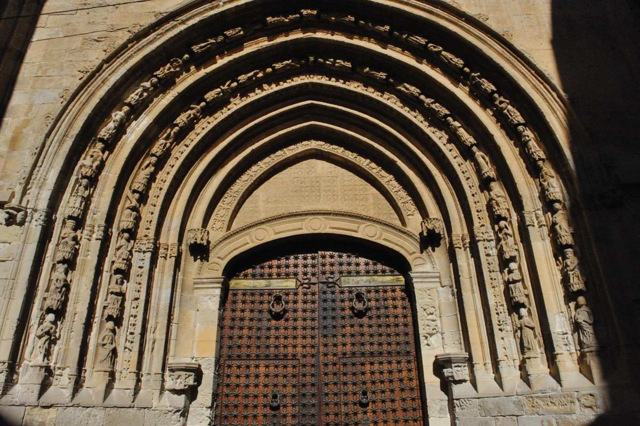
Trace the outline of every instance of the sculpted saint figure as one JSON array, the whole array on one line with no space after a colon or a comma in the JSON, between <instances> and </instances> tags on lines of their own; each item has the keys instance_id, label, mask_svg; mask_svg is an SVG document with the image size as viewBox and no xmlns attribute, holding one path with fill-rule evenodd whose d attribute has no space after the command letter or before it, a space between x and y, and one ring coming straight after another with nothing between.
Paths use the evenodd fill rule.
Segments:
<instances>
[{"instance_id":1,"label":"sculpted saint figure","mask_svg":"<svg viewBox=\"0 0 640 426\"><path fill-rule=\"evenodd\" d=\"M574 241L572 235L571 228L569 227L567 215L566 211L562 209L560 203L554 203L553 208L555 212L552 216L552 226L555 233L556 238L557 242L560 246L574 246Z\"/></svg>"},{"instance_id":2,"label":"sculpted saint figure","mask_svg":"<svg viewBox=\"0 0 640 426\"><path fill-rule=\"evenodd\" d=\"M126 290L126 282L121 275L115 275L115 280L108 286L108 294L104 312L105 318L118 319L120 316L123 296Z\"/></svg>"},{"instance_id":3,"label":"sculpted saint figure","mask_svg":"<svg viewBox=\"0 0 640 426\"><path fill-rule=\"evenodd\" d=\"M35 347L37 355L37 361L42 362L48 362L50 358L51 346L56 329L56 317L52 312L46 315L44 322L37 328L35 335L36 339L36 345Z\"/></svg>"},{"instance_id":4,"label":"sculpted saint figure","mask_svg":"<svg viewBox=\"0 0 640 426\"><path fill-rule=\"evenodd\" d=\"M134 232L139 214L136 206L131 208L125 208L122 215L120 222L120 231Z\"/></svg>"},{"instance_id":5,"label":"sculpted saint figure","mask_svg":"<svg viewBox=\"0 0 640 426\"><path fill-rule=\"evenodd\" d=\"M512 229L508 222L502 219L498 224L498 233L499 237L498 248L501 250L504 260L515 259L518 254Z\"/></svg>"},{"instance_id":6,"label":"sculpted saint figure","mask_svg":"<svg viewBox=\"0 0 640 426\"><path fill-rule=\"evenodd\" d=\"M567 285L570 291L585 291L585 286L579 267L579 262L572 248L567 248L564 250L563 271L566 285Z\"/></svg>"},{"instance_id":7,"label":"sculpted saint figure","mask_svg":"<svg viewBox=\"0 0 640 426\"><path fill-rule=\"evenodd\" d=\"M535 325L532 319L528 316L528 312L526 308L520 308L519 313L519 319L517 322L517 328L519 333L520 347L523 358L534 358L538 356L538 348L535 329Z\"/></svg>"},{"instance_id":8,"label":"sculpted saint figure","mask_svg":"<svg viewBox=\"0 0 640 426\"><path fill-rule=\"evenodd\" d=\"M540 169L540 174L539 176L540 184L544 192L545 196L547 200L552 202L557 201L562 201L562 196L561 191L556 178L553 172L546 166L544 161L540 160L542 161L538 161L538 166Z\"/></svg>"},{"instance_id":9,"label":"sculpted saint figure","mask_svg":"<svg viewBox=\"0 0 640 426\"><path fill-rule=\"evenodd\" d=\"M517 130L520 136L520 139L525 148L525 150L534 162L543 161L546 159L544 152L538 147L534 140L533 134L531 132L527 127L523 126L518 126Z\"/></svg>"},{"instance_id":10,"label":"sculpted saint figure","mask_svg":"<svg viewBox=\"0 0 640 426\"><path fill-rule=\"evenodd\" d=\"M129 105L135 106L141 102L148 97L155 88L158 87L159 82L156 77L152 77L149 81L141 83L138 89L129 96L125 102Z\"/></svg>"},{"instance_id":11,"label":"sculpted saint figure","mask_svg":"<svg viewBox=\"0 0 640 426\"><path fill-rule=\"evenodd\" d=\"M497 88L490 82L484 78L483 79L479 73L470 73L470 81L479 91L488 96L492 94L497 91Z\"/></svg>"},{"instance_id":12,"label":"sculpted saint figure","mask_svg":"<svg viewBox=\"0 0 640 426\"><path fill-rule=\"evenodd\" d=\"M460 122L451 117L447 117L446 121L450 129L458 138L464 145L471 148L477 144L476 140L464 129Z\"/></svg>"},{"instance_id":13,"label":"sculpted saint figure","mask_svg":"<svg viewBox=\"0 0 640 426\"><path fill-rule=\"evenodd\" d=\"M68 271L69 269L67 265L62 263L56 264L56 268L51 277L51 283L45 303L45 310L59 311L62 309L68 290L69 283L68 278Z\"/></svg>"},{"instance_id":14,"label":"sculpted saint figure","mask_svg":"<svg viewBox=\"0 0 640 426\"><path fill-rule=\"evenodd\" d=\"M119 270L126 271L129 269L129 263L131 255L131 250L133 243L131 240L131 237L129 233L121 233L116 244L115 249L115 253L114 268Z\"/></svg>"},{"instance_id":15,"label":"sculpted saint figure","mask_svg":"<svg viewBox=\"0 0 640 426\"><path fill-rule=\"evenodd\" d=\"M576 301L577 308L574 315L574 320L581 350L587 352L594 351L597 347L593 325L594 321L592 312L588 306L584 296L579 296Z\"/></svg>"},{"instance_id":16,"label":"sculpted saint figure","mask_svg":"<svg viewBox=\"0 0 640 426\"><path fill-rule=\"evenodd\" d=\"M80 178L67 207L67 216L80 219L84 211L85 204L90 192L90 187L89 180L85 178Z\"/></svg>"},{"instance_id":17,"label":"sculpted saint figure","mask_svg":"<svg viewBox=\"0 0 640 426\"><path fill-rule=\"evenodd\" d=\"M81 178L93 179L97 176L101 169L104 163L104 152L105 146L103 142L98 141L94 145L90 150L86 157L79 162L80 166L79 173Z\"/></svg>"},{"instance_id":18,"label":"sculpted saint figure","mask_svg":"<svg viewBox=\"0 0 640 426\"><path fill-rule=\"evenodd\" d=\"M138 192L142 194L145 193L151 178L154 172L157 161L157 157L149 156L142 166L137 175L133 183L130 190Z\"/></svg>"},{"instance_id":19,"label":"sculpted saint figure","mask_svg":"<svg viewBox=\"0 0 640 426\"><path fill-rule=\"evenodd\" d=\"M112 369L115 361L116 341L115 325L114 325L113 321L106 321L105 329L101 335L99 343L101 348L100 353L99 364L109 369Z\"/></svg>"},{"instance_id":20,"label":"sculpted saint figure","mask_svg":"<svg viewBox=\"0 0 640 426\"><path fill-rule=\"evenodd\" d=\"M111 143L113 139L120 130L122 125L126 122L128 114L130 110L126 105L122 110L117 111L112 114L112 118L110 122L101 130L97 136L98 140L106 144Z\"/></svg>"},{"instance_id":21,"label":"sculpted saint figure","mask_svg":"<svg viewBox=\"0 0 640 426\"><path fill-rule=\"evenodd\" d=\"M508 285L509 293L511 300L513 304L526 304L527 302L526 294L523 287L522 282L522 276L519 270L517 262L511 262L508 266L504 273L504 282Z\"/></svg>"},{"instance_id":22,"label":"sculpted saint figure","mask_svg":"<svg viewBox=\"0 0 640 426\"><path fill-rule=\"evenodd\" d=\"M483 180L496 180L495 170L492 167L488 156L475 147L473 149L480 173Z\"/></svg>"},{"instance_id":23,"label":"sculpted saint figure","mask_svg":"<svg viewBox=\"0 0 640 426\"><path fill-rule=\"evenodd\" d=\"M76 247L78 243L78 233L76 230L76 222L68 218L65 222L65 226L62 231L60 237L60 241L59 241L55 256L55 261L58 263L71 262L74 258Z\"/></svg>"},{"instance_id":24,"label":"sculpted saint figure","mask_svg":"<svg viewBox=\"0 0 640 426\"><path fill-rule=\"evenodd\" d=\"M509 210L506 196L502 190L499 186L497 182L493 181L489 183L489 203L492 213L497 218L509 219Z\"/></svg>"}]
</instances>

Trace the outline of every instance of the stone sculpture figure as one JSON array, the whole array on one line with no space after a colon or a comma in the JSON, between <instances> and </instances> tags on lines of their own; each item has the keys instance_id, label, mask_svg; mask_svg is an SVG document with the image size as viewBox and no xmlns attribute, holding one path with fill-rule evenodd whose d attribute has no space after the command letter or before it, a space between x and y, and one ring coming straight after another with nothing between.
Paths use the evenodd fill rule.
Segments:
<instances>
[{"instance_id":1,"label":"stone sculpture figure","mask_svg":"<svg viewBox=\"0 0 640 426\"><path fill-rule=\"evenodd\" d=\"M446 121L450 129L464 145L470 148L477 144L476 140L464 129L461 123L451 117L447 117Z\"/></svg>"},{"instance_id":2,"label":"stone sculpture figure","mask_svg":"<svg viewBox=\"0 0 640 426\"><path fill-rule=\"evenodd\" d=\"M182 66L184 62L189 60L189 55L184 55L182 59L178 58L172 58L169 63L162 67L160 69L153 73L154 77L155 77L161 81L163 81L175 76L181 71Z\"/></svg>"},{"instance_id":3,"label":"stone sculpture figure","mask_svg":"<svg viewBox=\"0 0 640 426\"><path fill-rule=\"evenodd\" d=\"M37 356L36 359L39 362L45 363L50 360L52 341L53 343L54 336L56 329L56 316L52 312L46 315L44 322L37 328L35 333L36 341L36 345L35 347Z\"/></svg>"},{"instance_id":4,"label":"stone sculpture figure","mask_svg":"<svg viewBox=\"0 0 640 426\"><path fill-rule=\"evenodd\" d=\"M62 263L58 263L54 272L52 273L50 286L45 303L45 310L60 311L62 308L68 292L69 283L68 278L68 273L69 269L67 264Z\"/></svg>"},{"instance_id":5,"label":"stone sculpture figure","mask_svg":"<svg viewBox=\"0 0 640 426\"><path fill-rule=\"evenodd\" d=\"M156 77L152 77L149 81L144 82L140 84L139 88L134 91L126 100L125 103L133 107L137 105L149 96L158 85L160 83Z\"/></svg>"},{"instance_id":6,"label":"stone sculpture figure","mask_svg":"<svg viewBox=\"0 0 640 426\"><path fill-rule=\"evenodd\" d=\"M197 105L191 105L191 108L187 111L183 113L175 119L174 124L180 128L184 128L195 123L202 115L202 110L206 105L205 101Z\"/></svg>"},{"instance_id":7,"label":"stone sculpture figure","mask_svg":"<svg viewBox=\"0 0 640 426\"><path fill-rule=\"evenodd\" d=\"M140 215L138 211L137 207L131 206L132 207L128 207L124 209L120 222L120 231L129 232L134 232L137 224L137 221Z\"/></svg>"},{"instance_id":8,"label":"stone sculpture figure","mask_svg":"<svg viewBox=\"0 0 640 426\"><path fill-rule=\"evenodd\" d=\"M502 190L499 186L497 182L493 181L489 183L489 203L492 213L497 218L509 219L509 211L508 204L506 196Z\"/></svg>"},{"instance_id":9,"label":"stone sculpture figure","mask_svg":"<svg viewBox=\"0 0 640 426\"><path fill-rule=\"evenodd\" d=\"M78 219L82 217L86 201L90 193L90 181L86 178L80 178L67 207L67 216Z\"/></svg>"},{"instance_id":10,"label":"stone sculpture figure","mask_svg":"<svg viewBox=\"0 0 640 426\"><path fill-rule=\"evenodd\" d=\"M113 321L107 321L105 328L99 339L100 349L100 353L99 364L104 367L110 370L112 369L115 361L116 349L116 340L115 325Z\"/></svg>"},{"instance_id":11,"label":"stone sculpture figure","mask_svg":"<svg viewBox=\"0 0 640 426\"><path fill-rule=\"evenodd\" d=\"M94 145L90 150L85 158L79 162L80 166L79 170L79 174L81 178L93 179L97 176L101 169L104 163L104 152L105 146L103 142L98 141Z\"/></svg>"},{"instance_id":12,"label":"stone sculpture figure","mask_svg":"<svg viewBox=\"0 0 640 426\"><path fill-rule=\"evenodd\" d=\"M130 111L129 107L124 107L120 110L113 113L110 121L98 134L97 139L102 142L106 144L110 144L126 122L128 115Z\"/></svg>"},{"instance_id":13,"label":"stone sculpture figure","mask_svg":"<svg viewBox=\"0 0 640 426\"><path fill-rule=\"evenodd\" d=\"M5 204L3 209L0 209L0 225L9 226L13 225L22 226L26 223L27 215L27 210L23 207L16 204L9 203Z\"/></svg>"},{"instance_id":14,"label":"stone sculpture figure","mask_svg":"<svg viewBox=\"0 0 640 426\"><path fill-rule=\"evenodd\" d=\"M180 127L172 127L167 129L161 134L160 138L154 145L150 151L150 155L160 158L168 151L173 144L180 130Z\"/></svg>"},{"instance_id":15,"label":"stone sculpture figure","mask_svg":"<svg viewBox=\"0 0 640 426\"><path fill-rule=\"evenodd\" d=\"M66 219L65 224L60 236L60 240L55 255L55 263L68 263L73 261L78 241L78 233L76 229L76 222L71 219Z\"/></svg>"},{"instance_id":16,"label":"stone sculpture figure","mask_svg":"<svg viewBox=\"0 0 640 426\"><path fill-rule=\"evenodd\" d=\"M508 222L503 220L498 223L498 229L497 231L499 236L498 247L501 251L504 260L516 259L518 255L517 247L515 241L512 229Z\"/></svg>"},{"instance_id":17,"label":"stone sculpture figure","mask_svg":"<svg viewBox=\"0 0 640 426\"><path fill-rule=\"evenodd\" d=\"M525 123L524 119L520 113L516 108L511 105L510 101L497 94L493 94L493 99L494 103L499 110L504 114L508 122L514 126L521 125Z\"/></svg>"},{"instance_id":18,"label":"stone sculpture figure","mask_svg":"<svg viewBox=\"0 0 640 426\"><path fill-rule=\"evenodd\" d=\"M572 248L567 248L564 250L563 273L565 280L565 282L569 290L573 292L586 290L582 276L579 267L579 262Z\"/></svg>"},{"instance_id":19,"label":"stone sculpture figure","mask_svg":"<svg viewBox=\"0 0 640 426\"><path fill-rule=\"evenodd\" d=\"M544 153L537 145L534 140L533 134L527 127L523 126L518 126L517 130L520 136L520 139L525 148L525 150L530 157L534 162L543 161L547 159Z\"/></svg>"},{"instance_id":20,"label":"stone sculpture figure","mask_svg":"<svg viewBox=\"0 0 640 426\"><path fill-rule=\"evenodd\" d=\"M497 88L490 82L484 78L483 79L479 73L471 73L469 77L470 77L470 81L472 85L476 87L477 90L488 96L491 95L497 91Z\"/></svg>"},{"instance_id":21,"label":"stone sculpture figure","mask_svg":"<svg viewBox=\"0 0 640 426\"><path fill-rule=\"evenodd\" d=\"M543 160L538 161L538 166L540 170L539 180L545 196L546 200L550 202L561 201L562 199L562 194L559 185L555 176L548 166L546 166Z\"/></svg>"},{"instance_id":22,"label":"stone sculpture figure","mask_svg":"<svg viewBox=\"0 0 640 426\"><path fill-rule=\"evenodd\" d=\"M115 248L115 252L114 269L124 271L128 271L131 254L131 250L133 243L131 240L131 236L127 233L121 233L116 244Z\"/></svg>"},{"instance_id":23,"label":"stone sculpture figure","mask_svg":"<svg viewBox=\"0 0 640 426\"><path fill-rule=\"evenodd\" d=\"M126 282L123 277L124 276L118 274L114 276L113 282L109 284L107 299L105 305L104 315L106 319L111 319L115 320L120 318L122 307L122 300L126 290Z\"/></svg>"},{"instance_id":24,"label":"stone sculpture figure","mask_svg":"<svg viewBox=\"0 0 640 426\"><path fill-rule=\"evenodd\" d=\"M524 359L538 357L538 347L534 321L529 317L527 309L523 307L519 309L519 318L517 322L517 327L519 336L521 353Z\"/></svg>"},{"instance_id":25,"label":"stone sculpture figure","mask_svg":"<svg viewBox=\"0 0 640 426\"><path fill-rule=\"evenodd\" d=\"M155 167L157 162L157 158L153 156L149 156L140 169L134 181L131 186L131 190L143 194L146 192L148 185L155 170Z\"/></svg>"},{"instance_id":26,"label":"stone sculpture figure","mask_svg":"<svg viewBox=\"0 0 640 426\"><path fill-rule=\"evenodd\" d=\"M561 207L561 203L554 203L553 209L555 212L552 216L552 226L555 233L556 239L558 244L563 247L568 246L573 246L574 242L572 234L571 229L568 223L567 213Z\"/></svg>"},{"instance_id":27,"label":"stone sculpture figure","mask_svg":"<svg viewBox=\"0 0 640 426\"><path fill-rule=\"evenodd\" d=\"M507 268L504 272L504 280L508 287L510 297L513 304L521 304L526 305L527 299L522 282L522 276L519 270L517 262L510 262Z\"/></svg>"},{"instance_id":28,"label":"stone sculpture figure","mask_svg":"<svg viewBox=\"0 0 640 426\"><path fill-rule=\"evenodd\" d=\"M594 319L591 311L584 296L579 296L576 301L577 308L574 315L574 319L579 341L580 349L585 352L591 352L597 349L597 344L593 327Z\"/></svg>"},{"instance_id":29,"label":"stone sculpture figure","mask_svg":"<svg viewBox=\"0 0 640 426\"><path fill-rule=\"evenodd\" d=\"M475 159L479 169L482 180L496 180L495 170L492 167L488 156L475 147L474 146L473 152L474 150Z\"/></svg>"}]
</instances>

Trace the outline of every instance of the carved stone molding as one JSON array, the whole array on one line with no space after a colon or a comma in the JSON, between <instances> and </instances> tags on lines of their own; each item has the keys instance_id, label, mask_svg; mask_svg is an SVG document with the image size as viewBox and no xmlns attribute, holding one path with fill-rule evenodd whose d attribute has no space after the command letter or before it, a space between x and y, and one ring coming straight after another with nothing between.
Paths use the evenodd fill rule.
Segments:
<instances>
[{"instance_id":1,"label":"carved stone molding","mask_svg":"<svg viewBox=\"0 0 640 426\"><path fill-rule=\"evenodd\" d=\"M450 383L457 383L469 381L469 372L467 363L469 356L467 353L454 353L450 354L436 355L436 361L442 368L442 373L445 380Z\"/></svg>"},{"instance_id":2,"label":"carved stone molding","mask_svg":"<svg viewBox=\"0 0 640 426\"><path fill-rule=\"evenodd\" d=\"M421 223L421 232L420 236L423 243L429 246L439 246L441 242L445 235L445 228L443 220L440 218L424 218Z\"/></svg>"},{"instance_id":3,"label":"carved stone molding","mask_svg":"<svg viewBox=\"0 0 640 426\"><path fill-rule=\"evenodd\" d=\"M202 228L192 228L187 231L187 245L192 249L207 249L209 245L209 230Z\"/></svg>"},{"instance_id":4,"label":"carved stone molding","mask_svg":"<svg viewBox=\"0 0 640 426\"><path fill-rule=\"evenodd\" d=\"M196 362L170 362L167 366L165 388L172 393L176 393L185 392L193 388L198 386L198 376L200 372L200 364Z\"/></svg>"}]
</instances>

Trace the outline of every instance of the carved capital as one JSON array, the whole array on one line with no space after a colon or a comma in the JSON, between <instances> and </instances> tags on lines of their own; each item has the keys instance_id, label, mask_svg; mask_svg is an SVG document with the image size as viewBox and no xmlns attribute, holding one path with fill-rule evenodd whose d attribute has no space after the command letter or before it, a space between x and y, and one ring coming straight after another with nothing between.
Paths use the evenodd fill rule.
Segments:
<instances>
[{"instance_id":1,"label":"carved capital","mask_svg":"<svg viewBox=\"0 0 640 426\"><path fill-rule=\"evenodd\" d=\"M136 240L134 247L134 251L144 253L149 253L153 251L155 247L155 240L151 238L146 238L142 239Z\"/></svg>"},{"instance_id":2,"label":"carved capital","mask_svg":"<svg viewBox=\"0 0 640 426\"><path fill-rule=\"evenodd\" d=\"M442 240L445 234L445 228L443 220L440 218L425 218L421 223L421 232L420 237L427 245L432 246L438 246Z\"/></svg>"},{"instance_id":3,"label":"carved capital","mask_svg":"<svg viewBox=\"0 0 640 426\"><path fill-rule=\"evenodd\" d=\"M0 225L9 226L22 226L26 223L27 219L28 212L26 208L17 204L7 203L0 210Z\"/></svg>"},{"instance_id":4,"label":"carved capital","mask_svg":"<svg viewBox=\"0 0 640 426\"><path fill-rule=\"evenodd\" d=\"M467 364L468 357L468 353L454 353L450 354L436 355L436 360L442 367L442 373L444 378L447 382L454 383L465 382L469 380L469 372Z\"/></svg>"},{"instance_id":5,"label":"carved capital","mask_svg":"<svg viewBox=\"0 0 640 426\"><path fill-rule=\"evenodd\" d=\"M187 391L190 389L198 386L198 376L200 372L200 365L196 362L170 362L167 367L165 388L174 393L178 393Z\"/></svg>"},{"instance_id":6,"label":"carved capital","mask_svg":"<svg viewBox=\"0 0 640 426\"><path fill-rule=\"evenodd\" d=\"M494 236L493 232L489 226L477 226L474 228L474 232L476 241L480 242L487 241L494 241Z\"/></svg>"},{"instance_id":7,"label":"carved capital","mask_svg":"<svg viewBox=\"0 0 640 426\"><path fill-rule=\"evenodd\" d=\"M188 246L192 249L204 249L208 248L209 244L209 231L204 228L192 228L187 231L187 242Z\"/></svg>"}]
</instances>

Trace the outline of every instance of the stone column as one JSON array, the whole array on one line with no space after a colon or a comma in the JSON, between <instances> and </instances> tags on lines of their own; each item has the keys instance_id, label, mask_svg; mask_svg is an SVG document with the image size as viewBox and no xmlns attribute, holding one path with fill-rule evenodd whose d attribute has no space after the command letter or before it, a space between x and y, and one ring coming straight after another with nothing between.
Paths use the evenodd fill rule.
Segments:
<instances>
[{"instance_id":1,"label":"stone column","mask_svg":"<svg viewBox=\"0 0 640 426\"><path fill-rule=\"evenodd\" d=\"M441 285L440 273L436 272L411 272L411 277L415 294L418 331L424 378L424 389L430 426L450 426L449 407L448 395L442 391L439 378L433 373L436 356L444 351L442 339L442 325L438 292Z\"/></svg>"}]
</instances>

